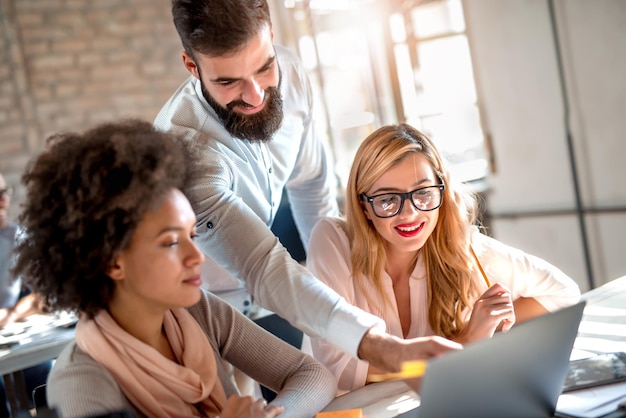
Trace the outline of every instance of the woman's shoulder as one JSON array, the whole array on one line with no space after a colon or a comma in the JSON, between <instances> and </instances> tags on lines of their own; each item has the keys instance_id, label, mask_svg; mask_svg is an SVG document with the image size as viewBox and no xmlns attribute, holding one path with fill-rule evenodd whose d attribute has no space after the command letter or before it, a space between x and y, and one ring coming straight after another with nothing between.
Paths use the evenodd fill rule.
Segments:
<instances>
[{"instance_id":1,"label":"woman's shoulder","mask_svg":"<svg viewBox=\"0 0 626 418\"><path fill-rule=\"evenodd\" d=\"M76 343L72 342L63 350L56 360L48 378L46 389L49 405L63 415L68 417L79 416L97 415L103 412L118 411L130 409L130 405L121 390L117 382L113 376L107 369L78 347Z\"/></svg>"},{"instance_id":2,"label":"woman's shoulder","mask_svg":"<svg viewBox=\"0 0 626 418\"><path fill-rule=\"evenodd\" d=\"M75 341L72 342L66 346L56 359L54 366L51 372L51 379L57 376L65 373L69 370L76 370L84 368L87 369L92 369L95 371L102 371L108 373L105 367L100 364L94 359L81 349Z\"/></svg>"},{"instance_id":3,"label":"woman's shoulder","mask_svg":"<svg viewBox=\"0 0 626 418\"><path fill-rule=\"evenodd\" d=\"M200 299L198 302L187 309L196 320L203 319L206 317L216 313L225 311L229 312L234 308L228 303L221 298L210 291L205 289L201 289L201 294Z\"/></svg>"},{"instance_id":4,"label":"woman's shoulder","mask_svg":"<svg viewBox=\"0 0 626 418\"><path fill-rule=\"evenodd\" d=\"M333 235L338 236L347 237L348 233L348 227L346 222L344 219L336 217L324 217L319 220L315 225L312 231L312 236L315 232L316 235Z\"/></svg>"},{"instance_id":5,"label":"woman's shoulder","mask_svg":"<svg viewBox=\"0 0 626 418\"><path fill-rule=\"evenodd\" d=\"M497 247L503 244L494 238L488 235L486 230L482 229L475 225L470 227L470 241L472 244L472 246L477 253L480 253L492 250L495 247Z\"/></svg>"},{"instance_id":6,"label":"woman's shoulder","mask_svg":"<svg viewBox=\"0 0 626 418\"><path fill-rule=\"evenodd\" d=\"M99 379L109 382L111 385L119 388L115 379L108 370L80 348L74 341L63 350L56 360L50 374L48 381L51 385L59 384L69 379L77 381L92 379Z\"/></svg>"},{"instance_id":7,"label":"woman's shoulder","mask_svg":"<svg viewBox=\"0 0 626 418\"><path fill-rule=\"evenodd\" d=\"M491 236L486 232L474 226L471 231L471 240L473 249L479 257L482 256L490 258L492 262L496 259L504 259L506 260L522 258L527 255L523 250L505 243Z\"/></svg>"},{"instance_id":8,"label":"woman's shoulder","mask_svg":"<svg viewBox=\"0 0 626 418\"><path fill-rule=\"evenodd\" d=\"M205 289L201 289L201 296L199 301L195 304L186 309L199 325L210 341L216 349L216 344L217 335L230 326L234 321L238 321L241 314L230 304L218 296Z\"/></svg>"},{"instance_id":9,"label":"woman's shoulder","mask_svg":"<svg viewBox=\"0 0 626 418\"><path fill-rule=\"evenodd\" d=\"M308 255L307 259L320 257L326 261L328 257L333 253L341 254L343 258L349 258L350 246L350 241L348 237L348 230L347 223L343 219L332 217L327 217L319 220L313 228L311 232L311 236L309 242Z\"/></svg>"}]
</instances>

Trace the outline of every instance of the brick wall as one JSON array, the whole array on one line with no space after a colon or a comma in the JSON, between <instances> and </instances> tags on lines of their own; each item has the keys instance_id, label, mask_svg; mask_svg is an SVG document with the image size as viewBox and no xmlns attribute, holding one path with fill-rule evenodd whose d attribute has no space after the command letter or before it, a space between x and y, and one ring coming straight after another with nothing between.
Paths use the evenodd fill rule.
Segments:
<instances>
[{"instance_id":1,"label":"brick wall","mask_svg":"<svg viewBox=\"0 0 626 418\"><path fill-rule=\"evenodd\" d=\"M99 122L125 117L136 117L152 120L162 105L179 84L188 76L180 60L181 46L171 19L170 0L0 0L0 170L11 184L17 188L10 214L12 219L16 218L23 192L19 184L21 174L28 160L42 149L46 137L55 132L71 130L82 130Z\"/></svg>"}]
</instances>

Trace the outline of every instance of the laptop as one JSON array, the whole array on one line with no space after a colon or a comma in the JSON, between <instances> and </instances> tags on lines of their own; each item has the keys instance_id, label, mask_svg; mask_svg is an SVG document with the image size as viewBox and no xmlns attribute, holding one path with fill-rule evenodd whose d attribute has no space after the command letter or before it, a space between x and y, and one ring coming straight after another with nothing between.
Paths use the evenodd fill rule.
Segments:
<instances>
[{"instance_id":1,"label":"laptop","mask_svg":"<svg viewBox=\"0 0 626 418\"><path fill-rule=\"evenodd\" d=\"M461 350L430 361L422 382L420 392L421 403L419 407L398 416L406 418L460 417L501 418L513 418L552 417L567 374L571 352L585 305L584 301L573 306L538 317L516 326L507 333L496 334L493 338L474 343Z\"/></svg>"}]
</instances>

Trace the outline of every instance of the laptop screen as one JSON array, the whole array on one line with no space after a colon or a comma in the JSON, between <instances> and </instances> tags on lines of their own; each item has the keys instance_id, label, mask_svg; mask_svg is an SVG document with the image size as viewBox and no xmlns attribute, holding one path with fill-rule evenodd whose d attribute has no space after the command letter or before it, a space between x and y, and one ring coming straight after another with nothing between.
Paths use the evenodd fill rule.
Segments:
<instances>
[{"instance_id":1,"label":"laptop screen","mask_svg":"<svg viewBox=\"0 0 626 418\"><path fill-rule=\"evenodd\" d=\"M580 302L573 306L538 317L516 326L507 333L499 333L492 338L467 345L463 350L445 355L429 362L420 390L421 406L400 416L413 418L450 417L510 418L511 417L552 417L566 376L571 351L586 302Z\"/></svg>"}]
</instances>

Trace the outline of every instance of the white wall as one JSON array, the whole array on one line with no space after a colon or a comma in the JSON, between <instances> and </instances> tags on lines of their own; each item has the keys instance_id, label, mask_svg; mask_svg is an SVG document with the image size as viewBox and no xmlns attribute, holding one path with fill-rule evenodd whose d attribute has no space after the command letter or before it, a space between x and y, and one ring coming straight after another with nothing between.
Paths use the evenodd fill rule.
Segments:
<instances>
[{"instance_id":1,"label":"white wall","mask_svg":"<svg viewBox=\"0 0 626 418\"><path fill-rule=\"evenodd\" d=\"M492 217L492 236L551 261L577 280L583 291L588 287L584 256L568 152L564 107L548 0L463 0L485 133L492 139L496 171L490 175L489 210ZM626 23L626 0L553 0L570 110L570 129L573 140L583 205L587 209L614 208L619 210L585 215L595 286L626 274ZM562 209L566 214L534 216L528 214Z\"/></svg>"}]
</instances>

